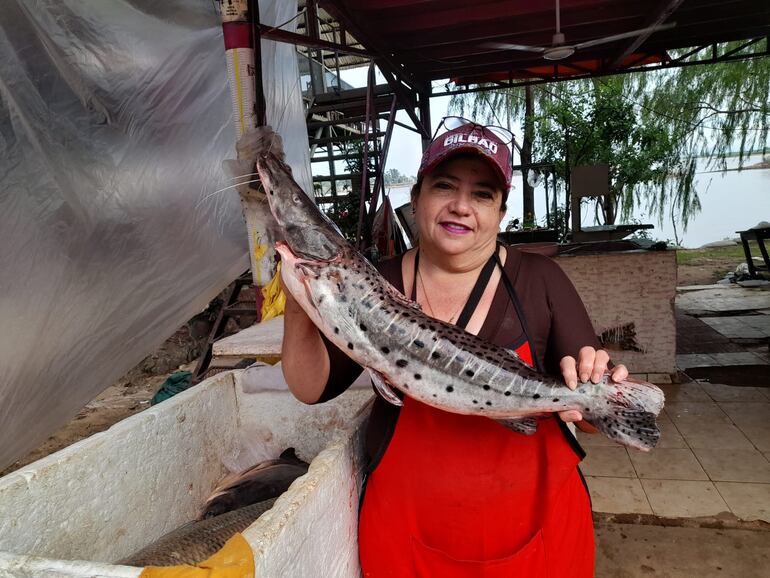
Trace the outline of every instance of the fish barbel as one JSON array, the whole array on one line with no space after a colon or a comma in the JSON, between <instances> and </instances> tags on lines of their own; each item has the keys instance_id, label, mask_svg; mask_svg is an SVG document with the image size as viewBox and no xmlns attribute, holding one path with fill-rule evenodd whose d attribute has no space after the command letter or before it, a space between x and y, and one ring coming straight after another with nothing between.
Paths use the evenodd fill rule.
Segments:
<instances>
[{"instance_id":1,"label":"fish barbel","mask_svg":"<svg viewBox=\"0 0 770 578\"><path fill-rule=\"evenodd\" d=\"M615 384L606 375L599 384L581 383L572 391L562 381L535 371L510 350L489 343L454 326L428 316L391 286L364 257L342 237L337 228L318 208L293 180L290 169L274 154L269 151L258 156L256 164L272 213L284 235L285 242L277 242L276 249L281 254L284 282L288 290L325 336L369 372L376 388L385 399L397 405L402 403L394 389L431 406L454 413L487 416L516 431L531 435L537 427L536 416L546 413L579 410L586 420L606 436L622 444L645 451L655 446L660 435L655 419L663 407L664 393L652 384L630 380Z\"/></svg>"}]
</instances>

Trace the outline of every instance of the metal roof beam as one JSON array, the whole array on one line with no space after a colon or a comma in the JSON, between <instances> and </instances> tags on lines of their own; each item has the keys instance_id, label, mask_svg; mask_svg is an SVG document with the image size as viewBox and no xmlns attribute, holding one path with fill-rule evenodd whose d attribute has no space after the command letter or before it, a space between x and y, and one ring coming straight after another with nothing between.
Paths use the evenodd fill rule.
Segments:
<instances>
[{"instance_id":1,"label":"metal roof beam","mask_svg":"<svg viewBox=\"0 0 770 578\"><path fill-rule=\"evenodd\" d=\"M429 127L425 127L415 112L416 103L407 90L401 83L399 79L394 77L389 70L381 68L381 72L395 93L399 102L416 127L424 137L430 138L430 132Z\"/></svg>"},{"instance_id":2,"label":"metal roof beam","mask_svg":"<svg viewBox=\"0 0 770 578\"><path fill-rule=\"evenodd\" d=\"M417 86L417 82L413 76L401 67L374 41L370 35L366 33L364 28L360 26L349 12L342 2L336 2L332 0L327 0L321 3L323 8L344 25L346 29L351 31L354 37L360 42L374 51L378 66L381 72L387 71L394 76L409 86L413 88Z\"/></svg>"},{"instance_id":3,"label":"metal roof beam","mask_svg":"<svg viewBox=\"0 0 770 578\"><path fill-rule=\"evenodd\" d=\"M746 48L755 44L763 40L762 38L756 38L751 40L750 40L739 46L721 55L722 58L729 57L740 52ZM769 44L768 48L770 48L770 40Z\"/></svg>"},{"instance_id":4,"label":"metal roof beam","mask_svg":"<svg viewBox=\"0 0 770 578\"><path fill-rule=\"evenodd\" d=\"M674 13L684 0L666 0L660 4L651 17L646 20L643 28L650 27L646 32L630 40L617 54L610 62L609 69L618 69L625 59L636 51L655 31L662 24Z\"/></svg>"},{"instance_id":5,"label":"metal roof beam","mask_svg":"<svg viewBox=\"0 0 770 578\"><path fill-rule=\"evenodd\" d=\"M371 54L365 50L354 48L350 46L338 44L283 30L265 25L260 25L260 36L265 39L313 48L358 55L363 57L372 58Z\"/></svg>"},{"instance_id":6,"label":"metal roof beam","mask_svg":"<svg viewBox=\"0 0 770 578\"><path fill-rule=\"evenodd\" d=\"M430 138L430 127L425 127L415 112L416 103L413 94L421 84L413 75L398 64L367 34L364 28L360 26L342 3L331 0L327 0L322 4L324 9L344 25L347 29L352 31L355 38L377 53L375 63L396 95L399 104L406 112L416 127L425 138Z\"/></svg>"}]
</instances>

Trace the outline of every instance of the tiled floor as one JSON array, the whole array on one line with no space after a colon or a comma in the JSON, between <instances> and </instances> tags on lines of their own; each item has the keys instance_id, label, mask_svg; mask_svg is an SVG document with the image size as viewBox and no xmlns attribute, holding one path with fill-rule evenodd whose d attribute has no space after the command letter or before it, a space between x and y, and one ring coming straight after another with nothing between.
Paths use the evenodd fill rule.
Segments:
<instances>
[{"instance_id":1,"label":"tiled floor","mask_svg":"<svg viewBox=\"0 0 770 578\"><path fill-rule=\"evenodd\" d=\"M658 420L662 436L657 448L648 454L613 446L609 440L579 434L579 438L589 454L582 467L592 491L594 510L615 513L651 513L666 517L697 517L731 513L741 519L770 521L770 388L692 382L678 385L664 385L666 405ZM717 285L704 287L677 288L677 367L689 374L736 379L735 383L770 384L770 355L766 348L755 346L767 338L770 344L770 291L732 286ZM756 345L747 351L746 344Z\"/></svg>"},{"instance_id":2,"label":"tiled floor","mask_svg":"<svg viewBox=\"0 0 770 578\"><path fill-rule=\"evenodd\" d=\"M758 310L770 308L770 291L757 288L745 288L735 285L723 285L721 286L710 286L700 290L688 291L678 290L677 305L683 312L712 313L746 311Z\"/></svg>"},{"instance_id":3,"label":"tiled floor","mask_svg":"<svg viewBox=\"0 0 770 578\"><path fill-rule=\"evenodd\" d=\"M770 389L694 383L662 386L667 396L667 404L658 421L662 433L660 445L648 454L620 447L604 437L579 433L578 437L588 454L581 467L587 479L595 511L617 513L651 513L665 517L699 517L731 513L743 520L762 520L770 522Z\"/></svg>"},{"instance_id":4,"label":"tiled floor","mask_svg":"<svg viewBox=\"0 0 770 578\"><path fill-rule=\"evenodd\" d=\"M676 361L677 367L685 370L698 367L735 366L738 365L770 365L768 359L763 355L747 351L738 352L685 354L676 355ZM770 373L770 367L768 367L768 373Z\"/></svg>"},{"instance_id":5,"label":"tiled floor","mask_svg":"<svg viewBox=\"0 0 770 578\"><path fill-rule=\"evenodd\" d=\"M770 316L759 314L755 315L734 316L720 317L704 317L700 319L726 337L730 339L760 339L770 335Z\"/></svg>"},{"instance_id":6,"label":"tiled floor","mask_svg":"<svg viewBox=\"0 0 770 578\"><path fill-rule=\"evenodd\" d=\"M732 342L726 337L699 318L686 314L677 307L676 314L677 333L676 337L678 354L695 354L737 351L743 351L742 347Z\"/></svg>"}]
</instances>

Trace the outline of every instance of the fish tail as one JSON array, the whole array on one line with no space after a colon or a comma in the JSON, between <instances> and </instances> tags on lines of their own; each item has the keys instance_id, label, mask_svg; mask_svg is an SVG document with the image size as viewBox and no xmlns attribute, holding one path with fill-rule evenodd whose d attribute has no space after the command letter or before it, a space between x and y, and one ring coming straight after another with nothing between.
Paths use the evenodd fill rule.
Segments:
<instances>
[{"instance_id":1,"label":"fish tail","mask_svg":"<svg viewBox=\"0 0 770 578\"><path fill-rule=\"evenodd\" d=\"M605 386L605 394L585 416L587 421L608 437L624 445L644 451L654 448L660 437L660 432L656 423L656 418L663 406L664 394L659 388L651 384L630 379L619 383L608 382Z\"/></svg>"}]
</instances>

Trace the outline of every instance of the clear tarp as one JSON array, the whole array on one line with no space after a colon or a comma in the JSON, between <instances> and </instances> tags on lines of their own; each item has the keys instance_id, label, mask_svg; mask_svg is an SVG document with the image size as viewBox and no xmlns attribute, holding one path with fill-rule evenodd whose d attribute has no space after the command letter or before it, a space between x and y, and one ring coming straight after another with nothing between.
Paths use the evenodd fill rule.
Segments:
<instances>
[{"instance_id":1,"label":"clear tarp","mask_svg":"<svg viewBox=\"0 0 770 578\"><path fill-rule=\"evenodd\" d=\"M236 190L212 193L229 184L222 170L222 160L234 157L235 139L222 33L216 3L209 0L5 0L0 16L0 468L11 463L73 417L85 404L149 353L249 266L246 232ZM263 41L264 80L269 120L278 119L288 158L301 185L311 191L306 133L294 46ZM296 14L296 2L261 0L261 21L280 25Z\"/></svg>"}]
</instances>

